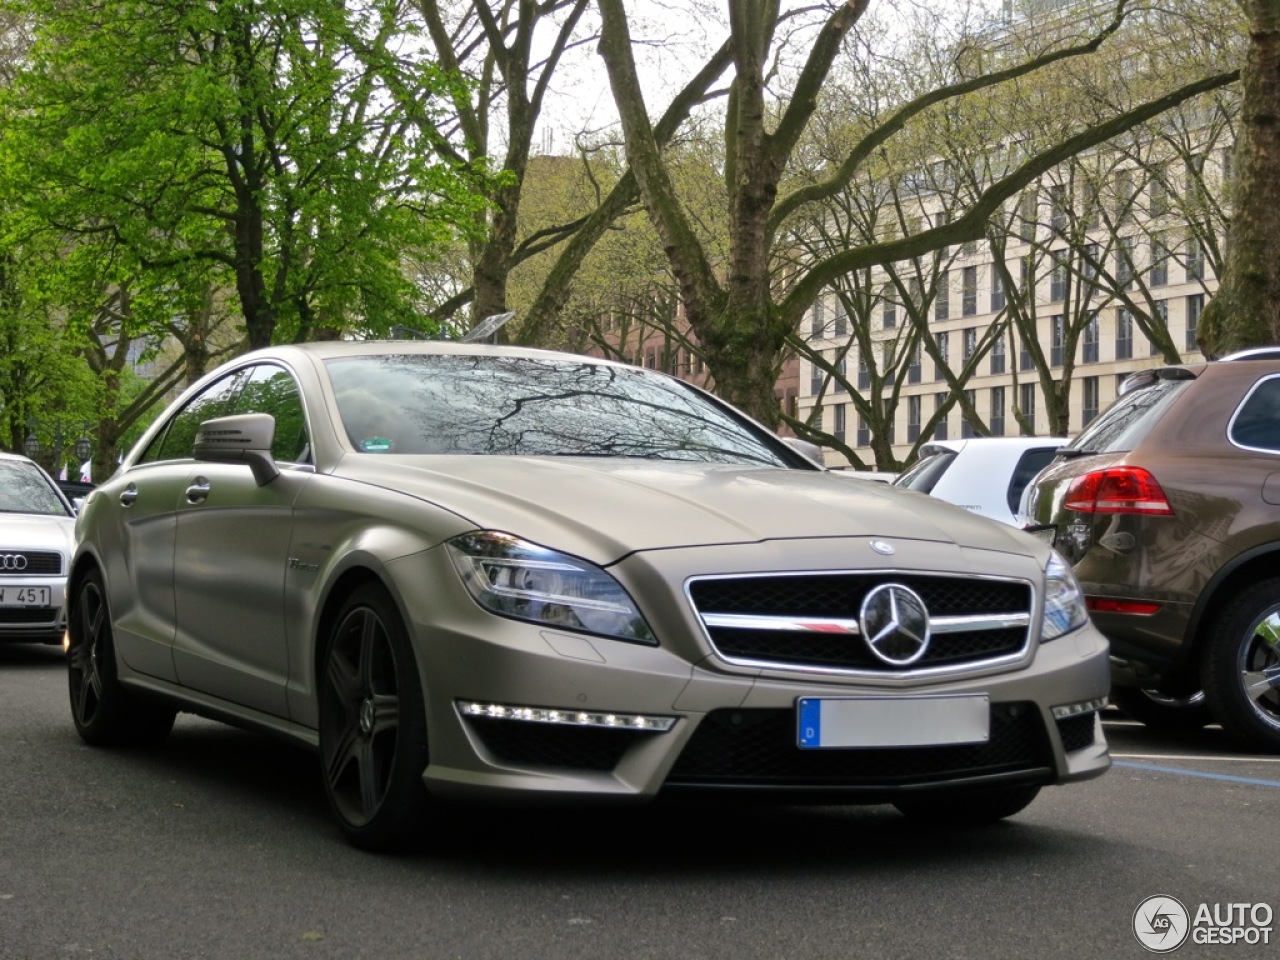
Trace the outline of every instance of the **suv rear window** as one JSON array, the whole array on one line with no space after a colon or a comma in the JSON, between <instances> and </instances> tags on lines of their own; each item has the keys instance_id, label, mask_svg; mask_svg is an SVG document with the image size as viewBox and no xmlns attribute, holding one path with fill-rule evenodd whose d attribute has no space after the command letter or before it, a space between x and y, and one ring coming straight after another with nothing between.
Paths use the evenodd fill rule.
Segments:
<instances>
[{"instance_id":1,"label":"suv rear window","mask_svg":"<svg viewBox=\"0 0 1280 960\"><path fill-rule=\"evenodd\" d=\"M1134 392L1118 398L1115 403L1089 425L1065 450L1081 453L1103 453L1124 452L1130 450L1147 435L1178 396L1194 380L1181 379L1160 379Z\"/></svg>"},{"instance_id":2,"label":"suv rear window","mask_svg":"<svg viewBox=\"0 0 1280 960\"><path fill-rule=\"evenodd\" d=\"M1273 376L1263 380L1254 386L1233 418L1229 428L1229 436L1232 442L1239 446L1251 449L1269 451L1280 451L1280 377Z\"/></svg>"}]
</instances>

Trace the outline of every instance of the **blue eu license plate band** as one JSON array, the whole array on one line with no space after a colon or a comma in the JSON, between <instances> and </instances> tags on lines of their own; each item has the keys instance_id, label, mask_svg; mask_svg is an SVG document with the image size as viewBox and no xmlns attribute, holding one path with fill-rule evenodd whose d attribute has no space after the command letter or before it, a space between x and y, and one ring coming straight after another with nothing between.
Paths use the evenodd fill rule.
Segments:
<instances>
[{"instance_id":1,"label":"blue eu license plate band","mask_svg":"<svg viewBox=\"0 0 1280 960\"><path fill-rule=\"evenodd\" d=\"M986 694L930 697L824 698L800 698L797 703L798 745L803 749L870 747L935 746L988 742L990 734L990 703Z\"/></svg>"}]
</instances>

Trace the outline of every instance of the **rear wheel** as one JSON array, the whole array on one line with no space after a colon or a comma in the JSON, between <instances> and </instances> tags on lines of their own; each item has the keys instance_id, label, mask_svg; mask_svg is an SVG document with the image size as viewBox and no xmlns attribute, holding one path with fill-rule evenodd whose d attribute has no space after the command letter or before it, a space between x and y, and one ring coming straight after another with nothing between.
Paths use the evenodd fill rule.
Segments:
<instances>
[{"instance_id":1,"label":"rear wheel","mask_svg":"<svg viewBox=\"0 0 1280 960\"><path fill-rule=\"evenodd\" d=\"M1221 725L1231 733L1255 746L1271 751L1280 751L1280 578L1271 578L1259 582L1235 594L1224 607L1203 651L1202 678L1209 704Z\"/></svg>"},{"instance_id":2,"label":"rear wheel","mask_svg":"<svg viewBox=\"0 0 1280 960\"><path fill-rule=\"evenodd\" d=\"M71 709L76 730L85 742L98 746L132 743L157 743L169 735L177 715L174 709L142 701L129 693L119 682L115 657L111 620L100 571L91 571L80 581L70 602L68 614L68 674Z\"/></svg>"},{"instance_id":3,"label":"rear wheel","mask_svg":"<svg viewBox=\"0 0 1280 960\"><path fill-rule=\"evenodd\" d=\"M393 601L379 585L357 587L340 609L322 654L319 679L319 734L324 786L331 810L349 841L364 849L381 850L420 839L425 833L428 797L421 778L428 761L425 713L419 676L408 636Z\"/></svg>"},{"instance_id":4,"label":"rear wheel","mask_svg":"<svg viewBox=\"0 0 1280 960\"><path fill-rule=\"evenodd\" d=\"M933 792L906 796L894 801L894 806L902 813L914 819L926 820L939 825L957 825L990 823L1015 815L1027 807L1038 795L1040 786L1033 785Z\"/></svg>"},{"instance_id":5,"label":"rear wheel","mask_svg":"<svg viewBox=\"0 0 1280 960\"><path fill-rule=\"evenodd\" d=\"M1113 687L1110 694L1111 702L1129 717L1140 722L1154 730L1175 733L1188 733L1198 731L1214 720L1213 714L1202 690L1193 690L1180 693L1167 692L1158 688L1143 688Z\"/></svg>"}]
</instances>

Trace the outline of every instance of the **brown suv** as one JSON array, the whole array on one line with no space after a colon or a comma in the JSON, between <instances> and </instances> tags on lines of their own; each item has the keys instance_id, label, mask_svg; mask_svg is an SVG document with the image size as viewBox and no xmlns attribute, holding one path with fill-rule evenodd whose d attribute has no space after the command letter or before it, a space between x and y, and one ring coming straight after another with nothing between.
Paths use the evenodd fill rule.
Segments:
<instances>
[{"instance_id":1,"label":"brown suv","mask_svg":"<svg viewBox=\"0 0 1280 960\"><path fill-rule=\"evenodd\" d=\"M1280 351L1262 350L1202 365L1161 367L1128 377L1115 404L1083 431L1035 481L1025 502L1029 520L1054 538L1055 546L1075 568L1095 624L1112 642L1114 701L1126 712L1151 726L1191 729L1213 720L1255 745L1280 750Z\"/></svg>"}]
</instances>

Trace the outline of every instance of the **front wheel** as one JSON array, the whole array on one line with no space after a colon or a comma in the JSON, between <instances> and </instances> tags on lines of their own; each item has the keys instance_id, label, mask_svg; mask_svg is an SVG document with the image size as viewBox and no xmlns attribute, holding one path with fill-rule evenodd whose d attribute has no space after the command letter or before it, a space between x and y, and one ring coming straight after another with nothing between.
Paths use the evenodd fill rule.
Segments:
<instances>
[{"instance_id":1,"label":"front wheel","mask_svg":"<svg viewBox=\"0 0 1280 960\"><path fill-rule=\"evenodd\" d=\"M1001 787L923 793L901 797L892 803L903 815L938 825L974 825L994 822L1015 815L1027 807L1038 795L1040 787L1035 785L1025 786Z\"/></svg>"},{"instance_id":2,"label":"front wheel","mask_svg":"<svg viewBox=\"0 0 1280 960\"><path fill-rule=\"evenodd\" d=\"M176 711L168 707L141 701L129 693L118 681L111 620L101 573L95 569L87 573L78 584L69 604L68 617L68 682L73 721L79 735L85 742L97 746L119 745L129 743L156 743L168 736L175 722Z\"/></svg>"},{"instance_id":3,"label":"front wheel","mask_svg":"<svg viewBox=\"0 0 1280 960\"><path fill-rule=\"evenodd\" d=\"M1270 751L1280 751L1280 578L1271 578L1256 583L1234 595L1223 608L1202 655L1202 680L1210 706L1224 729L1252 745Z\"/></svg>"},{"instance_id":4,"label":"front wheel","mask_svg":"<svg viewBox=\"0 0 1280 960\"><path fill-rule=\"evenodd\" d=\"M409 638L394 602L379 585L357 587L341 607L324 647L319 667L319 738L325 790L329 805L348 841L364 849L381 850L420 839L425 833L428 797L421 778L427 764L427 739L423 694Z\"/></svg>"}]
</instances>

